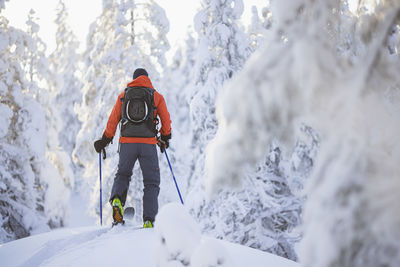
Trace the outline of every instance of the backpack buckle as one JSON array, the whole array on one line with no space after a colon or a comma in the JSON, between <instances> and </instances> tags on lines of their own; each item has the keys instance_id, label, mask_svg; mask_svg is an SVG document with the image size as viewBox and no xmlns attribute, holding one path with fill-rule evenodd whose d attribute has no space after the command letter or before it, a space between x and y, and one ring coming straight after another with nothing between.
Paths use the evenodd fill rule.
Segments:
<instances>
[{"instance_id":1,"label":"backpack buckle","mask_svg":"<svg viewBox=\"0 0 400 267\"><path fill-rule=\"evenodd\" d=\"M121 120L121 123L123 126L127 124L128 123L128 119L124 118Z\"/></svg>"}]
</instances>

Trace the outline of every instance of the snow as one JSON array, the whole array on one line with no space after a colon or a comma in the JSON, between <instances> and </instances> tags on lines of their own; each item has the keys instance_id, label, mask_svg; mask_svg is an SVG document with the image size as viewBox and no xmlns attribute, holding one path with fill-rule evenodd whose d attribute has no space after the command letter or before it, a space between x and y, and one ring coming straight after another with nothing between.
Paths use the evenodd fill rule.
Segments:
<instances>
[{"instance_id":1,"label":"snow","mask_svg":"<svg viewBox=\"0 0 400 267\"><path fill-rule=\"evenodd\" d=\"M388 110L383 94L388 87L399 84L399 56L395 61L386 46L387 35L391 32L394 16L398 16L399 4L392 2L377 9L374 16L369 16L351 25L364 24L355 28L361 32L361 40L352 40L358 52L352 57L337 53L337 45L342 42L342 32L331 29L320 30L333 23L332 28L340 27L337 16L329 11L338 5L338 1L274 1L277 5L277 20L264 47L257 51L247 63L242 72L230 81L218 96L217 109L219 128L215 138L208 147L206 160L207 174L207 188L211 195L216 195L228 185L237 186L240 182L245 183L244 174L247 168L263 158L265 147L277 137L286 151L293 144L302 123L312 126L322 138L316 161L304 191L307 196L304 206L302 228L304 235L301 240L300 261L305 266L397 266L400 261L399 231L400 215L395 207L399 202L399 169L400 148L398 140L399 126L399 117ZM378 21L375 16L386 18Z\"/></svg>"},{"instance_id":2,"label":"snow","mask_svg":"<svg viewBox=\"0 0 400 267\"><path fill-rule=\"evenodd\" d=\"M8 26L8 21L0 15L0 28L2 39L1 46L7 45L1 56L0 78L1 82L0 89L1 111L5 115L1 120L0 129L1 163L0 174L1 180L6 186L1 188L1 217L2 227L0 231L0 238L2 242L24 237L30 234L47 231L52 227L60 227L63 223L69 195L69 190L67 186L72 184L69 180L73 174L66 165L65 154L58 148L58 139L56 134L59 130L57 123L58 114L51 104L52 98L47 84L51 76L48 71L47 60L44 54L45 46L38 37L32 11L29 18L29 33Z\"/></svg>"},{"instance_id":3,"label":"snow","mask_svg":"<svg viewBox=\"0 0 400 267\"><path fill-rule=\"evenodd\" d=\"M381 1L376 9L360 0L360 9L350 12L347 0L285 0L265 1L261 14L254 8L252 24L247 31L243 26L242 9L251 1L235 0L203 0L201 9L194 19L195 34L188 32L186 44L178 48L171 67L166 65L165 52L170 48L166 36L170 26L167 15L155 0L137 3L132 14L132 1L103 1L104 11L93 23L87 38L87 49L82 55L76 52L78 44L67 22L67 11L61 0L57 14L57 49L47 57L46 44L38 37L41 31L34 10L29 14L26 31L10 27L3 9L9 3L0 0L0 242L6 242L65 226L70 227L0 245L0 264L15 266L115 265L114 253L118 259L134 258L136 264L142 266L299 266L294 262L262 252L266 251L297 261L308 267L334 266L371 267L380 266L397 267L400 260L399 166L400 146L398 141L400 110L400 60L399 1ZM186 205L172 203L160 210L154 229L137 229L141 224L143 184L138 163L134 169L126 205L135 207L138 216L124 228L99 227L99 206L103 209L103 222L109 224L112 219L108 199L118 161L118 132L107 151L107 160L103 162L103 203L99 203L98 158L92 143L102 136L108 116L118 95L130 80L134 69L142 66L147 69L155 87L164 95L172 118L172 137L169 156ZM159 205L179 200L164 154L160 154L161 187Z\"/></svg>"},{"instance_id":4,"label":"snow","mask_svg":"<svg viewBox=\"0 0 400 267\"><path fill-rule=\"evenodd\" d=\"M186 265L189 263L192 255L199 243L201 238L201 234L200 229L181 204L173 203L165 206L159 213L156 218L156 223L157 225L156 230L159 242L160 243L158 247L159 255L158 259L161 263L158 265L165 266L170 260L171 255L174 255L172 261L179 261Z\"/></svg>"},{"instance_id":5,"label":"snow","mask_svg":"<svg viewBox=\"0 0 400 267\"><path fill-rule=\"evenodd\" d=\"M162 208L157 218L157 222L154 229L143 229L128 222L125 226L119 226L112 228L108 226L96 226L58 229L50 232L21 239L0 245L0 258L3 266L11 267L18 266L54 266L83 267L90 266L105 267L123 264L129 266L144 266L148 267L181 266L206 267L214 266L237 267L243 266L262 267L268 266L281 267L298 267L298 263L261 251L200 235L195 222L179 203L171 203ZM164 244L159 234L163 234L167 244L184 249L191 254L190 265L182 265L181 260L172 260L177 251L169 250L164 251L166 258L160 257L159 247ZM187 239L195 242L188 246ZM192 244L198 244L193 252ZM171 260L166 264L165 259Z\"/></svg>"},{"instance_id":6,"label":"snow","mask_svg":"<svg viewBox=\"0 0 400 267\"><path fill-rule=\"evenodd\" d=\"M293 18L297 17L302 10L305 6L307 1L305 0L294 0L288 1L282 0L284 1L271 1L271 11L274 15L274 20L276 24L282 26L288 23L290 23Z\"/></svg>"},{"instance_id":7,"label":"snow","mask_svg":"<svg viewBox=\"0 0 400 267\"><path fill-rule=\"evenodd\" d=\"M93 217L89 212L86 205L84 204L89 201L88 197L83 196L83 195L76 192L74 192L71 196L69 205L70 209L69 209L66 221L66 225L71 228L75 227L95 225L98 224L100 220L99 217Z\"/></svg>"},{"instance_id":8,"label":"snow","mask_svg":"<svg viewBox=\"0 0 400 267\"><path fill-rule=\"evenodd\" d=\"M10 120L12 116L12 110L7 106L1 103L0 104L0 114L2 114L2 116L0 118L0 125L4 125L5 127L0 128L0 138L4 137L7 133L11 120ZM0 87L2 85L1 81L0 83Z\"/></svg>"}]
</instances>

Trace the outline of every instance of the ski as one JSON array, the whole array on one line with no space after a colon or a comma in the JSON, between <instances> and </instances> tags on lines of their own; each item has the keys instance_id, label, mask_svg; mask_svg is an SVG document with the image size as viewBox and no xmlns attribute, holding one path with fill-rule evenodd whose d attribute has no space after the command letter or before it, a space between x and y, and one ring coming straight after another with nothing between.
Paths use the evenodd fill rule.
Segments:
<instances>
[{"instance_id":1,"label":"ski","mask_svg":"<svg viewBox=\"0 0 400 267\"><path fill-rule=\"evenodd\" d=\"M116 221L112 222L112 228L115 226L121 224L119 225L124 225L125 223L125 222L123 219L122 222L118 222Z\"/></svg>"}]
</instances>

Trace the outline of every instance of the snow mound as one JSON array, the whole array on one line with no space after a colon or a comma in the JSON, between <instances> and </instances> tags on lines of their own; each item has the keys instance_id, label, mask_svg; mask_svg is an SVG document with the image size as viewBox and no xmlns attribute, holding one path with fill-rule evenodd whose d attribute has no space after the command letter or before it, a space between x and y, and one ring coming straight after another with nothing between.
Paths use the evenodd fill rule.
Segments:
<instances>
[{"instance_id":1,"label":"snow mound","mask_svg":"<svg viewBox=\"0 0 400 267\"><path fill-rule=\"evenodd\" d=\"M199 245L195 251L191 258L191 263L193 267L204 267L213 266L230 267L234 267L236 266L232 261L229 256L226 250L223 246L218 240L214 239L204 239Z\"/></svg>"},{"instance_id":2,"label":"snow mound","mask_svg":"<svg viewBox=\"0 0 400 267\"><path fill-rule=\"evenodd\" d=\"M158 244L157 249L159 264L161 266L171 266L168 262L180 262L184 266L189 265L191 256L201 240L201 233L199 227L186 211L182 204L175 203L170 203L163 207L157 216L155 228L158 238ZM174 266L181 266L180 264L174 263Z\"/></svg>"},{"instance_id":3,"label":"snow mound","mask_svg":"<svg viewBox=\"0 0 400 267\"><path fill-rule=\"evenodd\" d=\"M21 239L0 245L0 258L1 266L13 267L18 266L60 266L77 267L96 266L96 267L121 265L128 266L161 267L179 267L183 266L202 267L209 267L213 266L230 267L248 266L257 267L271 266L278 267L300 267L297 263L274 255L250 248L207 237L202 237L199 227L182 205L175 203L164 206L160 211L154 229L144 229L128 224L112 228L108 226L99 226L61 229Z\"/></svg>"},{"instance_id":4,"label":"snow mound","mask_svg":"<svg viewBox=\"0 0 400 267\"><path fill-rule=\"evenodd\" d=\"M185 266L200 267L226 267L249 266L265 266L266 263L273 262L273 266L298 266L298 264L283 258L275 256L256 250L233 244L212 238L201 236L200 227L190 215L184 206L178 203L171 203L164 206L159 213L156 219L155 229L158 243L156 247L157 261L158 267L181 267ZM246 252L255 256L251 259L237 250L238 248L246 250ZM258 257L268 255L269 259L262 259ZM260 259L259 261L253 259Z\"/></svg>"}]
</instances>

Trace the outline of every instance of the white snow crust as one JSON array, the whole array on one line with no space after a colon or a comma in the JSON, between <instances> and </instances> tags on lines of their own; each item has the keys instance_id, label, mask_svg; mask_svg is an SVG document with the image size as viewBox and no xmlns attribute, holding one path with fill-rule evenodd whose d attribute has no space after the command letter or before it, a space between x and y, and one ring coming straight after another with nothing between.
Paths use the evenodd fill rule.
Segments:
<instances>
[{"instance_id":1,"label":"white snow crust","mask_svg":"<svg viewBox=\"0 0 400 267\"><path fill-rule=\"evenodd\" d=\"M52 266L85 267L90 266L107 267L119 264L130 266L162 267L181 266L205 267L218 266L245 267L249 266L260 267L268 266L283 267L298 267L297 263L288 260L268 253L204 236L201 236L197 225L186 211L184 207L177 203L171 203L162 208L157 218L157 222L154 229L144 229L128 223L124 226L119 226L112 228L108 225L103 227L97 226L59 229L50 232L21 239L0 245L0 257L2 266L12 267L21 266ZM189 263L184 264L189 259Z\"/></svg>"}]
</instances>

